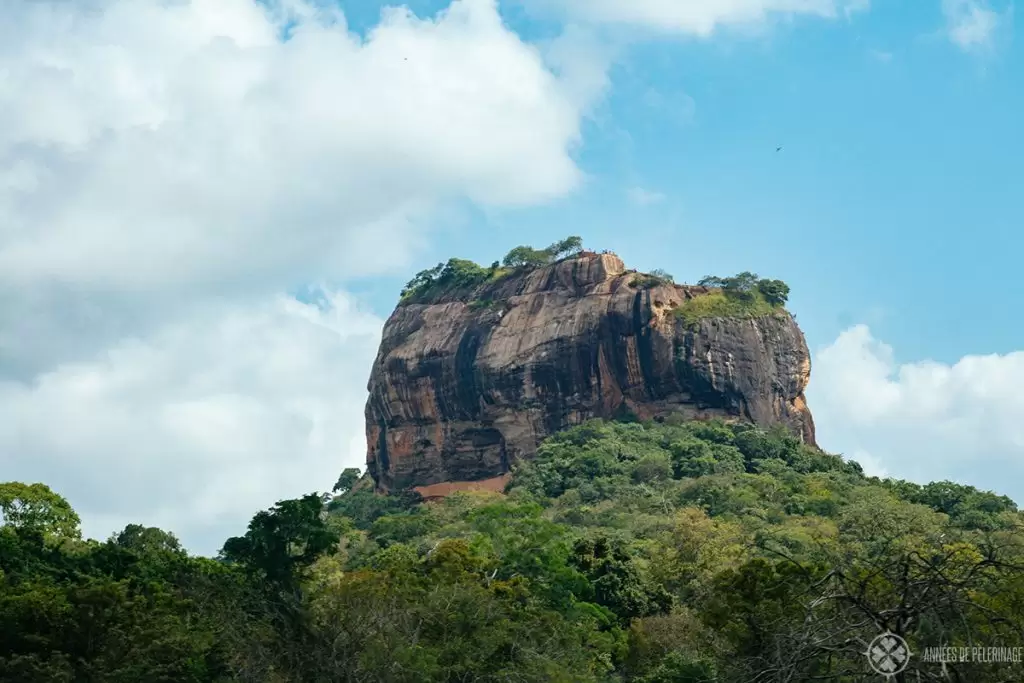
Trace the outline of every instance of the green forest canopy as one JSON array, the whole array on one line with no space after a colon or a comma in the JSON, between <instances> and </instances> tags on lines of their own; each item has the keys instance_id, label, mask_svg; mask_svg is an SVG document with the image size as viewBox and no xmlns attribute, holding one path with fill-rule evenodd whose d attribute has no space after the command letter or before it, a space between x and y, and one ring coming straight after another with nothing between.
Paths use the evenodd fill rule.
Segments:
<instances>
[{"instance_id":1,"label":"green forest canopy","mask_svg":"<svg viewBox=\"0 0 1024 683\"><path fill-rule=\"evenodd\" d=\"M463 493L425 504L414 495L377 496L349 470L339 477L336 496L312 494L257 513L243 535L227 540L218 560L192 557L165 531L133 525L104 542L81 540L71 506L43 485L2 484L0 543L0 681L127 681L635 682L639 683L876 680L863 653L867 642L887 628L907 639L913 652L939 645L1024 646L1024 516L1009 498L947 481L923 485L866 477L857 464L808 446L786 433L716 422L612 423L593 421L546 439L534 460L517 467L507 494ZM1020 666L958 661L945 667L953 681L1019 681ZM941 666L913 657L904 680L938 680Z\"/></svg>"}]
</instances>

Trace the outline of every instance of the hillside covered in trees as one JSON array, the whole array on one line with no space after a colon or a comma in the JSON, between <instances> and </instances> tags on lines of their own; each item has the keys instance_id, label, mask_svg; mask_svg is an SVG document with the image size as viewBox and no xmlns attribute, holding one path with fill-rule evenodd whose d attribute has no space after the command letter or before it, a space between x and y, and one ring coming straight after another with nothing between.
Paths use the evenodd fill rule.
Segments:
<instances>
[{"instance_id":1,"label":"hillside covered in trees","mask_svg":"<svg viewBox=\"0 0 1024 683\"><path fill-rule=\"evenodd\" d=\"M189 557L169 532L132 525L105 542L80 540L75 511L44 485L0 484L0 680L25 682L98 681L292 681L466 682L547 681L675 683L881 680L864 655L869 641L885 630L904 636L915 654L927 647L972 645L1018 647L1024 645L1024 517L1009 498L948 482L923 485L865 477L857 464L815 449L784 433L709 421L650 423L592 421L546 439L535 459L517 467L506 493L460 493L436 502L374 494L356 470L342 473L333 495L312 494L256 514L244 535L226 540L219 559ZM1024 664L963 661L941 665L914 655L895 680L1020 681Z\"/></svg>"}]
</instances>

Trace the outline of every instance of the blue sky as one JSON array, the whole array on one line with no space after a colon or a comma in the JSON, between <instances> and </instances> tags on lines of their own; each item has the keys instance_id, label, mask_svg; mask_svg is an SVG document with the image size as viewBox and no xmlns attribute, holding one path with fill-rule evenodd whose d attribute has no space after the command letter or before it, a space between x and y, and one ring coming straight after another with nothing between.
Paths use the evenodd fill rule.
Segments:
<instances>
[{"instance_id":1,"label":"blue sky","mask_svg":"<svg viewBox=\"0 0 1024 683\"><path fill-rule=\"evenodd\" d=\"M397 9L371 0L100 0L87 6L55 0L0 2L0 268L0 415L0 467L10 479L48 482L81 513L86 534L101 538L133 521L173 530L195 551L213 552L259 508L333 484L339 470L365 461L363 413L366 382L383 324L403 283L418 270L454 255L489 263L517 244L544 245L572 233L641 269L664 268L683 281L748 270L785 281L814 358L809 398L824 448L858 459L869 472L924 481L949 478L1024 499L1024 324L1016 313L1024 288L1018 275L1024 188L1023 81L1012 4L993 0L414 0Z\"/></svg>"},{"instance_id":2,"label":"blue sky","mask_svg":"<svg viewBox=\"0 0 1024 683\"><path fill-rule=\"evenodd\" d=\"M444 226L416 263L423 266L457 253L486 263L521 241L544 245L564 234L581 234L591 247L612 249L638 268L665 268L683 280L748 269L787 280L793 288L792 305L813 348L827 344L853 323L864 322L899 350L899 359L952 362L966 354L1008 353L1019 346L1024 324L1009 313L1024 299L1024 280L1016 274L1024 240L1024 141L1021 49L1002 35L993 37L993 52L967 53L946 39L940 2L875 2L871 10L835 22L812 17L775 24L758 38L732 34L706 39L663 35L623 45L610 71L611 88L585 123L583 143L575 156L589 177L584 188L560 200L524 210L468 211L458 227ZM524 37L550 35L549 21L532 21L517 4L502 9L507 21ZM386 316L402 277L367 284L375 309ZM361 3L343 3L356 29L374 26L380 9ZM427 17L447 3L414 1L408 6ZM630 189L658 195L639 207Z\"/></svg>"}]
</instances>

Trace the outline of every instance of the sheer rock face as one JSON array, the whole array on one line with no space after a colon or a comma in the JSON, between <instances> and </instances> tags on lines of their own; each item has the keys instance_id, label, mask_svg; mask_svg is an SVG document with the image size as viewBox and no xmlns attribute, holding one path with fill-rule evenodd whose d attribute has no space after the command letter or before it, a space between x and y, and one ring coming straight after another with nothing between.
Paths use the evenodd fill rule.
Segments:
<instances>
[{"instance_id":1,"label":"sheer rock face","mask_svg":"<svg viewBox=\"0 0 1024 683\"><path fill-rule=\"evenodd\" d=\"M472 289L453 290L401 303L387 321L368 387L370 394L365 408L369 471L379 490L419 489L449 481L464 485L502 477L518 459L531 457L543 437L594 417L612 418L630 412L642 419L661 419L673 413L696 419L714 417L745 420L767 427L781 423L813 445L815 428L803 394L810 375L810 355L802 333L788 312L754 319L707 319L691 330L671 310L682 301L707 292L701 287L663 285L645 289L630 284L635 277L616 255L588 253Z\"/></svg>"}]
</instances>

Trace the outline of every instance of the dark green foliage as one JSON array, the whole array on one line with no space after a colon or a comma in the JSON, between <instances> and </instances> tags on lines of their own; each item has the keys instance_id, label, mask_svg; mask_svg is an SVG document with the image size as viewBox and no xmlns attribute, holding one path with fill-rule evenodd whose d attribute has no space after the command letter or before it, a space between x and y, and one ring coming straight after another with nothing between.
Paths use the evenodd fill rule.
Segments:
<instances>
[{"instance_id":1,"label":"dark green foliage","mask_svg":"<svg viewBox=\"0 0 1024 683\"><path fill-rule=\"evenodd\" d=\"M524 268L537 267L548 264L551 256L543 250L538 250L526 245L522 245L516 247L509 251L503 259L502 265L512 268Z\"/></svg>"},{"instance_id":2,"label":"dark green foliage","mask_svg":"<svg viewBox=\"0 0 1024 683\"><path fill-rule=\"evenodd\" d=\"M332 489L334 493L344 494L353 488L353 486L360 480L361 472L359 468L345 468L342 472Z\"/></svg>"},{"instance_id":3,"label":"dark green foliage","mask_svg":"<svg viewBox=\"0 0 1024 683\"><path fill-rule=\"evenodd\" d=\"M495 271L484 268L470 260L455 258L451 258L445 263L439 263L435 267L421 271L414 276L405 286L400 295L402 299L421 297L438 290L444 289L469 288L483 283L495 275Z\"/></svg>"},{"instance_id":4,"label":"dark green foliage","mask_svg":"<svg viewBox=\"0 0 1024 683\"><path fill-rule=\"evenodd\" d=\"M129 524L124 530L114 536L111 540L116 546L141 555L150 555L162 553L167 553L184 557L185 552L181 547L180 542L173 534L154 527L145 527L135 524Z\"/></svg>"},{"instance_id":5,"label":"dark green foliage","mask_svg":"<svg viewBox=\"0 0 1024 683\"><path fill-rule=\"evenodd\" d=\"M669 284L674 284L674 279L672 275L661 269L655 269L645 274L638 274L628 283L632 286L647 289L657 286Z\"/></svg>"},{"instance_id":6,"label":"dark green foliage","mask_svg":"<svg viewBox=\"0 0 1024 683\"><path fill-rule=\"evenodd\" d=\"M790 289L786 283L780 280L773 280L761 279L757 285L758 289L767 302L774 306L783 306L788 300Z\"/></svg>"},{"instance_id":7,"label":"dark green foliage","mask_svg":"<svg viewBox=\"0 0 1024 683\"><path fill-rule=\"evenodd\" d=\"M707 275L700 279L697 284L700 286L710 288L722 288L724 284L723 278L717 276Z\"/></svg>"},{"instance_id":8,"label":"dark green foliage","mask_svg":"<svg viewBox=\"0 0 1024 683\"><path fill-rule=\"evenodd\" d=\"M732 297L742 299L751 298L758 289L758 279L757 275L748 271L743 272L731 277L722 278L721 285L723 292Z\"/></svg>"},{"instance_id":9,"label":"dark green foliage","mask_svg":"<svg viewBox=\"0 0 1024 683\"><path fill-rule=\"evenodd\" d=\"M400 296L401 300L418 299L432 295L440 291L470 289L505 276L515 269L533 268L552 263L580 251L582 247L582 239L577 236L570 236L539 250L525 245L518 246L509 251L501 262L495 261L487 269L470 260L453 258L417 273L404 287Z\"/></svg>"},{"instance_id":10,"label":"dark green foliage","mask_svg":"<svg viewBox=\"0 0 1024 683\"><path fill-rule=\"evenodd\" d=\"M409 297L420 295L431 289L438 283L445 268L445 264L442 262L431 268L425 269L418 272L411 280L407 282L400 295L402 299Z\"/></svg>"},{"instance_id":11,"label":"dark green foliage","mask_svg":"<svg viewBox=\"0 0 1024 683\"><path fill-rule=\"evenodd\" d=\"M245 535L226 541L221 561L190 557L171 533L132 524L104 543L78 541L75 512L52 491L35 489L40 504L7 518L0 535L0 681L111 681L304 683L308 681L453 682L733 683L816 680L843 683L870 680L863 646L883 629L898 631L916 653L925 647L1024 643L1024 518L1010 499L948 481L922 485L865 478L856 464L807 446L786 431L713 421L660 423L592 421L546 439L533 460L517 466L508 494L473 492L425 503L417 495L379 496L351 469L341 475L331 502L314 493L255 514ZM913 657L907 680L1015 681L1015 666L956 661L942 670ZM25 501L28 490L9 485Z\"/></svg>"},{"instance_id":12,"label":"dark green foliage","mask_svg":"<svg viewBox=\"0 0 1024 683\"><path fill-rule=\"evenodd\" d=\"M667 654L653 671L637 679L638 683L716 683L719 679L717 673L717 668L713 660L704 658L692 658L684 653L678 651L674 651Z\"/></svg>"},{"instance_id":13,"label":"dark green foliage","mask_svg":"<svg viewBox=\"0 0 1024 683\"><path fill-rule=\"evenodd\" d=\"M363 488L349 491L346 495L336 497L327 504L327 510L335 515L351 519L356 528L362 530L368 530L375 520L386 515L408 511L420 501L420 497L412 492L390 495L377 495L369 488Z\"/></svg>"},{"instance_id":14,"label":"dark green foliage","mask_svg":"<svg viewBox=\"0 0 1024 683\"><path fill-rule=\"evenodd\" d=\"M672 442L669 447L672 456L673 472L676 478L692 478L734 472L743 472L745 468L744 457L740 450L733 446L704 440L695 437L690 439L680 439Z\"/></svg>"},{"instance_id":15,"label":"dark green foliage","mask_svg":"<svg viewBox=\"0 0 1024 683\"><path fill-rule=\"evenodd\" d=\"M582 238L579 236L570 236L552 244L545 250L553 260L563 258L569 255L577 253L582 250L583 246Z\"/></svg>"},{"instance_id":16,"label":"dark green foliage","mask_svg":"<svg viewBox=\"0 0 1024 683\"><path fill-rule=\"evenodd\" d=\"M134 525L107 544L92 543L71 549L54 548L39 535L9 526L0 529L0 674L0 680L48 683L55 681L128 681L192 682L228 680L228 664L216 642L216 617L191 600L190 591L200 582L195 566L164 536Z\"/></svg>"},{"instance_id":17,"label":"dark green foliage","mask_svg":"<svg viewBox=\"0 0 1024 683\"><path fill-rule=\"evenodd\" d=\"M527 245L519 245L508 252L502 261L502 265L511 268L533 268L553 263L565 257L578 252L582 249L582 239L578 236L571 236L552 244L544 249L536 249Z\"/></svg>"},{"instance_id":18,"label":"dark green foliage","mask_svg":"<svg viewBox=\"0 0 1024 683\"><path fill-rule=\"evenodd\" d=\"M626 626L633 618L669 613L673 603L673 597L661 586L645 577L637 567L634 558L623 542L600 536L595 539L578 540L573 549L572 563L586 578L589 583L593 601L611 610Z\"/></svg>"},{"instance_id":19,"label":"dark green foliage","mask_svg":"<svg viewBox=\"0 0 1024 683\"><path fill-rule=\"evenodd\" d=\"M325 523L323 515L323 502L320 495L313 493L300 499L281 501L269 510L257 513L253 518L245 536L229 538L225 543L222 552L224 559L242 566L273 585L290 588L301 578L301 573L321 555L337 543L339 538Z\"/></svg>"}]
</instances>

